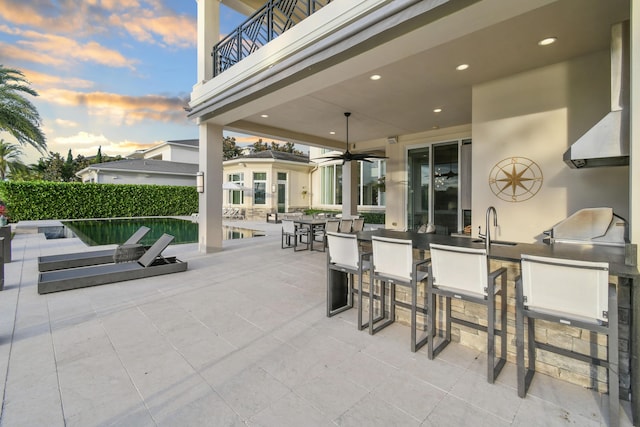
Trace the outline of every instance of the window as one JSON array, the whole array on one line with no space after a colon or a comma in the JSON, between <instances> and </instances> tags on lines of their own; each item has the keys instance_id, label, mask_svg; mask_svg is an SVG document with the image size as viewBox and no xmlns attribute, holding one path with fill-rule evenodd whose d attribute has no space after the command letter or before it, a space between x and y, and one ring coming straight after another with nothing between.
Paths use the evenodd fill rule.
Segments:
<instances>
[{"instance_id":1,"label":"window","mask_svg":"<svg viewBox=\"0 0 640 427\"><path fill-rule=\"evenodd\" d=\"M375 206L384 206L386 162L383 160L379 160L372 163L361 162L357 162L359 180L358 205ZM321 179L321 203L325 205L338 205L342 203L342 165L329 165L320 167Z\"/></svg>"},{"instance_id":2,"label":"window","mask_svg":"<svg viewBox=\"0 0 640 427\"><path fill-rule=\"evenodd\" d=\"M267 176L266 172L254 172L253 175L254 204L266 204L266 189L267 181L266 183Z\"/></svg>"},{"instance_id":3,"label":"window","mask_svg":"<svg viewBox=\"0 0 640 427\"><path fill-rule=\"evenodd\" d=\"M229 190L228 195L228 204L236 204L240 205L244 203L244 192L241 190ZM236 173L234 174L228 174L228 178L227 181L236 184L241 187L245 186L244 185L244 173Z\"/></svg>"},{"instance_id":4,"label":"window","mask_svg":"<svg viewBox=\"0 0 640 427\"><path fill-rule=\"evenodd\" d=\"M321 199L321 203L326 205L341 204L342 202L342 165L329 165L321 168L321 188L322 194Z\"/></svg>"},{"instance_id":5,"label":"window","mask_svg":"<svg viewBox=\"0 0 640 427\"><path fill-rule=\"evenodd\" d=\"M333 165L321 167L321 189L322 193L321 199L321 203L326 205L330 204L334 204L335 185L334 184L335 181L334 170L335 169Z\"/></svg>"},{"instance_id":6,"label":"window","mask_svg":"<svg viewBox=\"0 0 640 427\"><path fill-rule=\"evenodd\" d=\"M385 206L385 184L386 162L382 160L378 160L371 163L364 162L360 162L360 193L359 204L365 206Z\"/></svg>"}]
</instances>

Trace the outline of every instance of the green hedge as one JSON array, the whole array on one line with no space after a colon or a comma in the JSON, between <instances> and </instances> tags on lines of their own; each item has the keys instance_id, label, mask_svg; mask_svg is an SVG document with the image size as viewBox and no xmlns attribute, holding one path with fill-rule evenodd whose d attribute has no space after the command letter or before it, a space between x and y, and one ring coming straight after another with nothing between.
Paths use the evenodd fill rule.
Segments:
<instances>
[{"instance_id":1,"label":"green hedge","mask_svg":"<svg viewBox=\"0 0 640 427\"><path fill-rule=\"evenodd\" d=\"M99 218L187 215L198 211L198 195L194 187L149 185L73 183L62 183L43 181L0 182L0 200L6 204L8 216L12 222L27 220Z\"/></svg>"}]
</instances>

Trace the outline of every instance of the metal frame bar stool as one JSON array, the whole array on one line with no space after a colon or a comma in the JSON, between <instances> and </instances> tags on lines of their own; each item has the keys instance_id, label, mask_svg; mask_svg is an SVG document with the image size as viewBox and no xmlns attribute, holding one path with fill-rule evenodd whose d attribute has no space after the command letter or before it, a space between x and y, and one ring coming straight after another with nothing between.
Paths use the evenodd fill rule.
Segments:
<instances>
[{"instance_id":1,"label":"metal frame bar stool","mask_svg":"<svg viewBox=\"0 0 640 427\"><path fill-rule=\"evenodd\" d=\"M371 253L364 252L360 252L356 235L331 232L327 232L328 249L327 254L327 318L353 307L353 296L354 290L353 286L354 276L358 274L358 285L357 289L358 299L358 331L366 328L369 324L362 321L363 297L362 285L364 272L371 269L370 259ZM346 305L339 307L332 307L338 296L335 295L335 278L332 273L333 271L347 274L347 278L348 284Z\"/></svg>"},{"instance_id":2,"label":"metal frame bar stool","mask_svg":"<svg viewBox=\"0 0 640 427\"><path fill-rule=\"evenodd\" d=\"M524 255L521 260L521 276L516 283L516 335L518 382L518 395L524 399L535 372L536 348L608 368L609 408L609 425L614 427L619 425L618 326L618 307L616 286L608 282L609 263L603 262L592 262ZM606 360L535 340L535 319L540 319L584 329L608 336L607 350L608 354ZM528 364L525 366L525 317L527 321L527 344Z\"/></svg>"},{"instance_id":3,"label":"metal frame bar stool","mask_svg":"<svg viewBox=\"0 0 640 427\"><path fill-rule=\"evenodd\" d=\"M428 334L418 342L417 337L417 284L425 280L428 273L418 267L427 264L429 259L413 261L413 249L411 240L396 239L376 236L372 236L373 261L369 299L369 333L373 334L386 327L395 321L395 310L397 302L395 297L396 285L408 287L411 291L411 351L415 352L428 341ZM374 319L375 303L375 281L380 282L380 315ZM389 305L389 317L385 317L386 294L386 284L390 286Z\"/></svg>"},{"instance_id":4,"label":"metal frame bar stool","mask_svg":"<svg viewBox=\"0 0 640 427\"><path fill-rule=\"evenodd\" d=\"M487 333L487 382L493 383L505 364L507 353L507 327L506 268L500 268L490 273L486 249L474 249L435 244L430 244L431 263L429 269L427 304L429 312L428 321L428 329L431 338L428 344L428 358L432 359L447 346L451 339L451 323L455 322ZM453 317L451 311L451 298L459 299L487 306L487 326ZM436 331L435 319L436 313L436 299L438 295L445 297L445 323L444 338L438 345L434 346ZM500 311L501 315L501 331L496 331L495 325L496 295L501 295ZM495 349L495 335L500 336L500 356L496 358ZM495 286L498 278L502 280L499 288Z\"/></svg>"}]
</instances>

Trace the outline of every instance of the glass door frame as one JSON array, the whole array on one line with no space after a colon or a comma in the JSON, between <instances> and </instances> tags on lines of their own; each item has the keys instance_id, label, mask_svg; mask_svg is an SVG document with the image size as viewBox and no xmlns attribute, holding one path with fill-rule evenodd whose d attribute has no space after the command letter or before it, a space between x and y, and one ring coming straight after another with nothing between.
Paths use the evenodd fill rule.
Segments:
<instances>
[{"instance_id":1,"label":"glass door frame","mask_svg":"<svg viewBox=\"0 0 640 427\"><path fill-rule=\"evenodd\" d=\"M276 213L286 213L288 210L288 196L287 191L288 185L288 176L289 176L287 172L280 172L276 171ZM283 180L278 178L280 174L285 174L285 179ZM280 199L281 194L283 197L282 204Z\"/></svg>"},{"instance_id":2,"label":"glass door frame","mask_svg":"<svg viewBox=\"0 0 640 427\"><path fill-rule=\"evenodd\" d=\"M463 142L471 140L471 137L459 137L461 138L447 139L432 142L409 145L405 147L405 179L407 184L404 193L405 202L404 207L405 228L409 230L412 223L409 215L413 215L410 209L411 199L412 195L410 186L411 182L410 171L410 154L412 150L428 149L429 161L429 178L428 183L429 187L428 198L428 222L433 224L434 218L434 202L435 198L434 191L434 152L433 148L437 146L457 144L457 164L458 176L460 178ZM462 182L459 178L458 184L457 199L457 230L449 231L449 233L456 232L464 228L463 224L462 195L461 186ZM414 228L421 224L413 224Z\"/></svg>"}]
</instances>

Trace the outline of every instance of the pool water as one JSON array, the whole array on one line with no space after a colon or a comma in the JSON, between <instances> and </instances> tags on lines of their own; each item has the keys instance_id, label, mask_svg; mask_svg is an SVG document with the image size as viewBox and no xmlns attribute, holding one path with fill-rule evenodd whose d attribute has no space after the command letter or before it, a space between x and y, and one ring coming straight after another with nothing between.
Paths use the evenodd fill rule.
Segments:
<instances>
[{"instance_id":1,"label":"pool water","mask_svg":"<svg viewBox=\"0 0 640 427\"><path fill-rule=\"evenodd\" d=\"M64 225L86 244L92 246L112 244L120 244L125 241L142 226L146 226L151 229L141 242L144 245L151 245L164 233L174 236L173 244L198 243L198 224L191 221L173 218L131 218L127 219L74 220L70 221L63 221ZM265 232L235 227L223 226L223 239L225 240L263 236Z\"/></svg>"}]
</instances>

